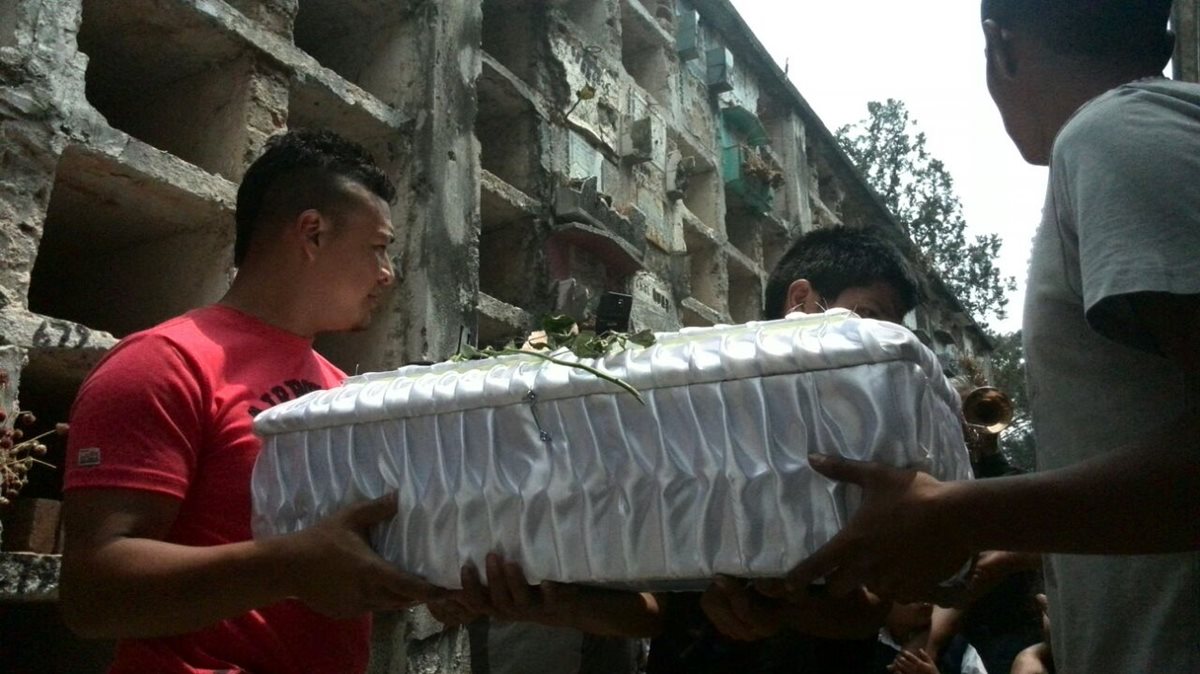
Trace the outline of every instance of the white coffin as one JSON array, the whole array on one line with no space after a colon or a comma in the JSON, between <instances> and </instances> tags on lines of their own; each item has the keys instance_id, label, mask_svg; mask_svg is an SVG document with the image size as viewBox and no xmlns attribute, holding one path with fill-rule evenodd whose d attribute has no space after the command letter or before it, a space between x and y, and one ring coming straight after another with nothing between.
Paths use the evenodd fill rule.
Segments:
<instances>
[{"instance_id":1,"label":"white coffin","mask_svg":"<svg viewBox=\"0 0 1200 674\"><path fill-rule=\"evenodd\" d=\"M316 392L261 413L254 423L265 444L253 474L254 530L257 537L296 531L347 504L394 491L399 493L399 516L372 533L373 546L389 561L440 586L459 588L459 567L468 560L482 569L485 555L494 550L521 564L532 583L543 579L657 589L703 587L716 572L745 577L778 576L823 544L846 522L857 502L857 489L830 481L809 469L805 455L818 452L923 469L944 480L971 476L958 415L958 400L933 354L906 329L835 310L825 314L661 334L656 345L586 362L633 384L646 400L644 406L628 393L588 373L528 356L410 367L353 377L338 389Z\"/></svg>"}]
</instances>

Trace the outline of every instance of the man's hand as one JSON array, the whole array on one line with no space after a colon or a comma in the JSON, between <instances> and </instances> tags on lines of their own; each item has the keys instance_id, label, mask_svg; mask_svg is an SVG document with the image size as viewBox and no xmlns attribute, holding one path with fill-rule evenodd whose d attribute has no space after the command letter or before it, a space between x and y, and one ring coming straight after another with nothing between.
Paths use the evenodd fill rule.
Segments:
<instances>
[{"instance_id":1,"label":"man's hand","mask_svg":"<svg viewBox=\"0 0 1200 674\"><path fill-rule=\"evenodd\" d=\"M939 674L939 671L930 655L923 648L913 652L904 648L897 656L891 665L888 665L887 670L896 674Z\"/></svg>"},{"instance_id":2,"label":"man's hand","mask_svg":"<svg viewBox=\"0 0 1200 674\"><path fill-rule=\"evenodd\" d=\"M919 601L948 601L947 593L938 585L959 571L971 556L964 533L940 501L945 485L927 474L876 463L854 461L821 455L809 455L810 464L818 472L833 479L858 485L863 491L862 504L847 526L818 551L798 565L788 576L789 590L797 591L824 577L832 596L844 596L864 586L874 593L904 603Z\"/></svg>"},{"instance_id":3,"label":"man's hand","mask_svg":"<svg viewBox=\"0 0 1200 674\"><path fill-rule=\"evenodd\" d=\"M483 586L478 572L471 566L464 566L461 572L462 591L451 596L469 613L487 615L508 621L521 621L553 626L568 627L595 635L641 638L654 636L662 629L662 619L657 600L650 594L612 590L546 581L535 587L528 583L520 566L495 554L489 554L486 559L487 586Z\"/></svg>"},{"instance_id":4,"label":"man's hand","mask_svg":"<svg viewBox=\"0 0 1200 674\"><path fill-rule=\"evenodd\" d=\"M431 600L426 605L432 616L446 627L450 628L472 623L483 615L471 610L456 597L449 596L439 599Z\"/></svg>"},{"instance_id":5,"label":"man's hand","mask_svg":"<svg viewBox=\"0 0 1200 674\"><path fill-rule=\"evenodd\" d=\"M572 585L546 582L536 587L528 583L520 566L496 554L489 554L486 559L487 587L483 585L478 572L473 566L464 566L461 571L463 589L455 599L469 611L476 614L484 614L507 621L531 622L551 626L574 626L578 615L579 588Z\"/></svg>"},{"instance_id":6,"label":"man's hand","mask_svg":"<svg viewBox=\"0 0 1200 674\"><path fill-rule=\"evenodd\" d=\"M772 636L780 630L783 624L783 600L767 597L746 586L742 580L719 575L701 597L701 606L708 618L721 633L732 639L747 641L758 640Z\"/></svg>"},{"instance_id":7,"label":"man's hand","mask_svg":"<svg viewBox=\"0 0 1200 674\"><path fill-rule=\"evenodd\" d=\"M984 552L979 555L968 580L968 591L971 597L975 599L987 593L1008 576L1022 571L1039 569L1041 565L1041 556L1033 553L1026 553L994 550Z\"/></svg>"},{"instance_id":8,"label":"man's hand","mask_svg":"<svg viewBox=\"0 0 1200 674\"><path fill-rule=\"evenodd\" d=\"M702 597L701 605L710 621L725 635L738 640L754 640L768 637L785 628L811 636L829 639L858 639L876 635L891 605L861 588L840 597L833 597L822 591L806 587L799 591L788 591L783 581L756 578L748 588L740 580L719 576Z\"/></svg>"},{"instance_id":9,"label":"man's hand","mask_svg":"<svg viewBox=\"0 0 1200 674\"><path fill-rule=\"evenodd\" d=\"M348 506L309 528L278 540L283 568L294 569L291 586L293 595L317 611L334 618L347 618L369 611L397 610L441 596L444 591L396 568L378 556L367 543L370 526L392 519L398 510L395 493L381 498Z\"/></svg>"}]
</instances>

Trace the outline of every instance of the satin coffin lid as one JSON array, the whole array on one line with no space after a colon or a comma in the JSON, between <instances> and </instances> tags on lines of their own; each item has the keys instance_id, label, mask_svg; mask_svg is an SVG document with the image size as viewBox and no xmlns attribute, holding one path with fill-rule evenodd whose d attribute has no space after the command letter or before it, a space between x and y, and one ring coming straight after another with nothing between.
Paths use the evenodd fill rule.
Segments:
<instances>
[{"instance_id":1,"label":"satin coffin lid","mask_svg":"<svg viewBox=\"0 0 1200 674\"><path fill-rule=\"evenodd\" d=\"M780 576L832 537L858 506L858 488L829 481L809 468L806 455L816 452L922 469L943 480L970 478L970 465L962 437L958 398L932 352L903 327L835 310L823 314L659 334L655 344L584 362L636 386L646 402L589 373L526 355L404 368L352 377L338 388L314 392L261 413L254 422L264 444L252 478L255 536L295 532L348 504L396 491L399 515L371 531L372 546L387 560L442 587L459 588L459 566L469 562L483 569L485 554L494 550L521 564L530 583L551 580L651 589L701 589L715 573L751 578ZM578 360L564 350L556 358Z\"/></svg>"}]
</instances>

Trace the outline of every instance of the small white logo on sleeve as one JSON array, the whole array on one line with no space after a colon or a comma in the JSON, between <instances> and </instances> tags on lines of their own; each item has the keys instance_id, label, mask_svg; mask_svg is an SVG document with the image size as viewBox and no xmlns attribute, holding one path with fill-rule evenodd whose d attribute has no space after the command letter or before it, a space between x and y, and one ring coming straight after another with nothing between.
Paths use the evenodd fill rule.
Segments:
<instances>
[{"instance_id":1,"label":"small white logo on sleeve","mask_svg":"<svg viewBox=\"0 0 1200 674\"><path fill-rule=\"evenodd\" d=\"M77 458L77 465L81 467L92 467L100 465L101 461L101 452L99 447L88 447L79 450Z\"/></svg>"}]
</instances>

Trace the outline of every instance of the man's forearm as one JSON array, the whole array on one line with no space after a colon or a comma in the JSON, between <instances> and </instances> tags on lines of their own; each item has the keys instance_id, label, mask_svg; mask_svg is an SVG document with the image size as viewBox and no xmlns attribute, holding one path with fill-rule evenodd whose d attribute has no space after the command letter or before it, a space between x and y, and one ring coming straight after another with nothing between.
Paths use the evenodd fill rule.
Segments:
<instances>
[{"instance_id":1,"label":"man's forearm","mask_svg":"<svg viewBox=\"0 0 1200 674\"><path fill-rule=\"evenodd\" d=\"M1067 468L1019 476L946 484L943 507L954 514L963 535L974 550L1005 550L1087 554L1150 554L1188 551L1200 548L1200 449L1196 422L1188 419L1136 445L1122 448Z\"/></svg>"},{"instance_id":2,"label":"man's forearm","mask_svg":"<svg viewBox=\"0 0 1200 674\"><path fill-rule=\"evenodd\" d=\"M184 546L148 539L124 538L80 558L72 555L69 549L64 559L61 594L64 619L75 631L92 638L141 638L184 633L199 630L216 622L283 599L290 593L285 581L289 574L282 561L279 539L203 547Z\"/></svg>"}]
</instances>

